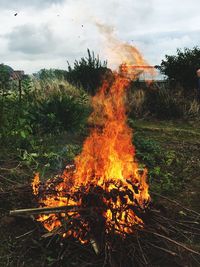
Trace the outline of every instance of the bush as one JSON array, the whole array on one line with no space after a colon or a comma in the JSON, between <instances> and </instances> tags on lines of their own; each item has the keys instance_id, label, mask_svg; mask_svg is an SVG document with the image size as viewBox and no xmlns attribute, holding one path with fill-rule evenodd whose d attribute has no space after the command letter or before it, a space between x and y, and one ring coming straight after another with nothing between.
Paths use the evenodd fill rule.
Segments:
<instances>
[{"instance_id":1,"label":"bush","mask_svg":"<svg viewBox=\"0 0 200 267\"><path fill-rule=\"evenodd\" d=\"M185 48L182 52L182 50L178 49L176 55L167 55L165 56L165 60L162 60L161 65L156 67L162 72L160 73L162 73L167 76L169 80L179 84L186 89L190 89L190 90L197 87L197 77L196 72L200 67L200 49L199 47L195 47L192 49Z\"/></svg>"},{"instance_id":2,"label":"bush","mask_svg":"<svg viewBox=\"0 0 200 267\"><path fill-rule=\"evenodd\" d=\"M106 61L102 62L100 61L99 56L95 57L94 53L93 51L92 55L89 49L87 51L89 56L85 58L80 58L82 59L78 61L76 60L73 67L69 64L68 68L67 79L68 81L76 86L80 86L81 87L88 93L92 95L94 95L101 84L104 76L109 73L112 74L111 69L110 71L107 67L107 63Z\"/></svg>"},{"instance_id":3,"label":"bush","mask_svg":"<svg viewBox=\"0 0 200 267\"><path fill-rule=\"evenodd\" d=\"M186 104L188 105L185 105L185 107L184 111L185 117L192 118L192 119L199 118L200 112L200 103L195 99L193 99Z\"/></svg>"},{"instance_id":4,"label":"bush","mask_svg":"<svg viewBox=\"0 0 200 267\"><path fill-rule=\"evenodd\" d=\"M168 89L160 88L158 90L154 90L150 91L147 92L146 104L147 108L150 112L154 116L159 119L171 119L176 118L174 119L180 118L183 114L181 100L180 95L178 96L173 92Z\"/></svg>"},{"instance_id":5,"label":"bush","mask_svg":"<svg viewBox=\"0 0 200 267\"><path fill-rule=\"evenodd\" d=\"M146 94L145 90L141 89L134 89L136 90L132 90L128 95L128 104L130 112L130 117L135 117L137 118L143 116L145 113L145 104L144 106L146 99Z\"/></svg>"},{"instance_id":6,"label":"bush","mask_svg":"<svg viewBox=\"0 0 200 267\"><path fill-rule=\"evenodd\" d=\"M82 90L73 86L67 82L63 80L56 80L58 79L50 81L34 81L36 89L35 97L36 97L35 103L31 106L30 111L33 116L32 124L35 132L39 131L43 133L51 132L53 133L65 130L72 131L81 129L85 124L90 111L89 98L87 94Z\"/></svg>"},{"instance_id":7,"label":"bush","mask_svg":"<svg viewBox=\"0 0 200 267\"><path fill-rule=\"evenodd\" d=\"M14 86L13 85L13 90L10 90L8 95L4 96L4 113L2 119L0 137L2 143L17 144L17 146L25 148L30 144L33 135L37 135L49 133L57 133L61 131L77 131L82 130L85 125L88 115L90 111L89 98L83 90L77 88L62 80L61 81L55 80L51 81L43 81L32 79L34 80L29 80L23 81L22 88L22 98L20 102Z\"/></svg>"},{"instance_id":8,"label":"bush","mask_svg":"<svg viewBox=\"0 0 200 267\"><path fill-rule=\"evenodd\" d=\"M80 129L85 125L87 117L88 117L90 109L88 105L85 101L84 96L79 98L65 94L59 95L61 94L53 93L49 98L39 102L38 104L38 109L30 112L36 113L33 121L32 122L34 125L38 124L38 126L35 130L38 128L41 132L46 133L50 131L53 132L57 132L61 131L66 130L72 131Z\"/></svg>"}]
</instances>

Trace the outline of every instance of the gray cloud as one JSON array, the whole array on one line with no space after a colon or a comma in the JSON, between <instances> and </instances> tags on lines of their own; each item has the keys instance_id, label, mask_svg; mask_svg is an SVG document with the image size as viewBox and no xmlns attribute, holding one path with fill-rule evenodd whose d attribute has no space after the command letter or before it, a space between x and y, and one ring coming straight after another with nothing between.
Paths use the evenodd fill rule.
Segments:
<instances>
[{"instance_id":1,"label":"gray cloud","mask_svg":"<svg viewBox=\"0 0 200 267\"><path fill-rule=\"evenodd\" d=\"M189 31L185 30L180 30L178 31L174 31L158 32L143 34L136 35L132 35L128 38L132 38L131 41L143 50L150 61L154 64L159 64L166 54L171 55L176 53L177 48L178 48L182 49L186 47L189 48L193 48L194 46L198 46L200 43L200 30Z\"/></svg>"},{"instance_id":2,"label":"gray cloud","mask_svg":"<svg viewBox=\"0 0 200 267\"><path fill-rule=\"evenodd\" d=\"M159 0L125 0L121 1L117 0L36 0L0 0L0 57L2 62L9 64L15 68L21 68L30 73L42 67L55 67L66 68L66 59L72 61L86 55L86 49L89 48L100 55L101 59L108 59L108 63L111 62L102 37L94 24L95 18L104 24L114 27L114 33L122 42L126 42L137 47L148 61L151 65L159 64L166 54L175 54L177 48L192 47L200 44L200 18L199 14L200 4L200 0L167 0L163 1ZM14 16L14 12L18 12L18 16ZM114 67L111 63L109 67Z\"/></svg>"},{"instance_id":3,"label":"gray cloud","mask_svg":"<svg viewBox=\"0 0 200 267\"><path fill-rule=\"evenodd\" d=\"M196 43L196 45L200 43L200 30L189 31L185 30L174 30L176 31L171 31L155 32L143 34L134 34L129 37L131 38L132 36L132 41L139 41L143 42L148 45L150 45L153 43L159 43L160 41L169 40L180 40L184 38L184 37L188 37L194 44L195 45Z\"/></svg>"},{"instance_id":4,"label":"gray cloud","mask_svg":"<svg viewBox=\"0 0 200 267\"><path fill-rule=\"evenodd\" d=\"M31 24L27 25L25 25L19 26L14 28L13 31L6 35L6 37L8 41L8 47L11 52L19 52L23 54L35 55L40 54L44 54L51 53L53 49L55 49L57 44L57 40L48 26L48 25L35 26Z\"/></svg>"}]
</instances>

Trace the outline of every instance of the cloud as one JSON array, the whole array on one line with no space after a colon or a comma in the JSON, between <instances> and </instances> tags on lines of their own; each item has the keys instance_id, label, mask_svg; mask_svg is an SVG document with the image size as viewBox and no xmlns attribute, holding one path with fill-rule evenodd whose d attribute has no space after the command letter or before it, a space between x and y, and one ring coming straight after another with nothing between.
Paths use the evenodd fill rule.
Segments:
<instances>
[{"instance_id":1,"label":"cloud","mask_svg":"<svg viewBox=\"0 0 200 267\"><path fill-rule=\"evenodd\" d=\"M30 0L32 1L24 0L0 0L0 5L1 9L9 9L16 10L14 9L20 10L21 8L32 7L39 8L43 7L47 7L53 4L60 4L66 1L64 0Z\"/></svg>"},{"instance_id":2,"label":"cloud","mask_svg":"<svg viewBox=\"0 0 200 267\"><path fill-rule=\"evenodd\" d=\"M176 52L177 48L178 48L182 49L186 47L188 48L192 48L200 43L200 30L188 31L190 30L181 30L177 31L172 31L158 32L132 35L128 38L132 38L132 42L138 47L145 53L147 59L154 64L160 64L161 60L164 59L164 58L166 54L171 55L176 54Z\"/></svg>"},{"instance_id":3,"label":"cloud","mask_svg":"<svg viewBox=\"0 0 200 267\"><path fill-rule=\"evenodd\" d=\"M199 14L200 6L200 0L195 0L191 1L185 0L145 0L141 1L135 0L103 0L99 1L91 0L34 0L30 1L26 0L0 0L0 58L2 62L10 64L15 68L21 68L30 73L42 67L54 67L67 68L66 60L72 61L86 55L87 48L91 49L103 59L109 59L109 55L107 52L104 39L95 25L94 21L97 20L111 27L114 31L115 37L120 41L137 47L146 60L152 65L159 64L166 54L174 54L177 48L191 47L200 44L200 18ZM18 16L14 16L14 12L18 12ZM111 61L109 66L113 67Z\"/></svg>"},{"instance_id":4,"label":"cloud","mask_svg":"<svg viewBox=\"0 0 200 267\"><path fill-rule=\"evenodd\" d=\"M8 47L11 53L12 52L19 52L23 54L26 54L34 56L35 55L48 53L55 49L57 45L57 40L53 33L48 26L49 25L41 25L40 27L30 24L28 25L24 25L15 27L10 33L6 35L6 36L8 40Z\"/></svg>"}]
</instances>

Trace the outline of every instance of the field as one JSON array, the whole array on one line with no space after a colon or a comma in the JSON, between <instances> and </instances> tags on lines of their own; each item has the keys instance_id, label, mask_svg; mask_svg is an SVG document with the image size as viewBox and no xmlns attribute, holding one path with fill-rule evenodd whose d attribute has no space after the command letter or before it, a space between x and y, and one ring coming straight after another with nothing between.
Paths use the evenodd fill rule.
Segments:
<instances>
[{"instance_id":1,"label":"field","mask_svg":"<svg viewBox=\"0 0 200 267\"><path fill-rule=\"evenodd\" d=\"M196 89L186 88L177 81L177 86L169 80L158 83L142 83L137 80L137 74L115 73L107 68L107 62L100 62L99 58L88 50L88 57L75 62L74 67L69 66L68 70L44 69L31 76L24 76L21 81L10 79L9 67L1 64L0 111L0 232L1 236L0 253L0 266L18 266L85 267L89 266L104 267L130 267L134 266L165 267L195 267L200 265L200 227L200 208L199 201L200 179L200 105ZM47 199L50 191L50 204L44 205L49 207L69 205L69 198L76 208L88 211L68 212L49 215L48 220L53 216L63 222L48 233L42 225L31 216L9 216L10 210L32 208L39 206L37 197L33 195L31 184L36 173L40 173L42 196ZM62 238L60 231L73 233L74 229L78 229L79 233L86 233L87 244L80 243L81 239L71 234L69 238ZM75 157L84 151L73 175L66 171L67 181L62 174L67 164L73 166ZM97 242L92 232L94 227L98 228L97 235L105 241ZM53 179L47 188L43 185L49 178ZM133 160L134 149L132 143L135 147L135 158L137 165ZM148 170L146 184L145 177L145 169ZM89 135L90 141L83 145ZM151 199L149 202L148 185ZM134 131L132 137L130 128ZM95 135L89 133L93 130Z\"/></svg>"},{"instance_id":2,"label":"field","mask_svg":"<svg viewBox=\"0 0 200 267\"><path fill-rule=\"evenodd\" d=\"M17 191L19 187L25 184L30 184L35 170L40 170L44 179L64 168L65 164L71 162L76 154L81 150L83 139L87 136L87 132L76 134L63 133L51 135L45 135L41 138L35 138L33 148L22 151L15 146L11 147L7 146L1 148L1 163L0 168L1 172L0 181L1 232L0 261L0 266L77 266L79 260L72 262L69 255L63 250L62 243L54 237L53 239L40 238L46 232L37 222L33 222L31 219L13 218L8 217L8 213L10 209L28 207L34 204L29 198L30 192L25 192L23 196ZM200 182L200 124L196 122L172 121L144 120L130 120L129 122L134 131L134 138L133 142L136 146L138 160L143 162L149 169L150 185L150 190L178 201L184 206L200 212L199 198ZM192 240L189 243L198 251L200 246L197 243L191 244ZM86 246L85 250L86 256L89 252ZM78 247L74 247L75 254ZM93 258L96 255L89 255ZM180 210L183 214L185 210ZM98 266L98 257L96 266ZM87 264L83 266L91 266Z\"/></svg>"}]
</instances>

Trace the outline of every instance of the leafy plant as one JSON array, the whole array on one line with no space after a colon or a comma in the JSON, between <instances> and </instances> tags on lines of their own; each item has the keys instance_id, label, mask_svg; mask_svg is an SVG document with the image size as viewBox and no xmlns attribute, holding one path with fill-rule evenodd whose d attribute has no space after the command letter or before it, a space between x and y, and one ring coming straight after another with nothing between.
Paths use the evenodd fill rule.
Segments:
<instances>
[{"instance_id":1,"label":"leafy plant","mask_svg":"<svg viewBox=\"0 0 200 267\"><path fill-rule=\"evenodd\" d=\"M64 130L74 131L75 130L81 130L84 126L86 122L90 109L88 104L85 100L85 96L79 97L70 96L66 94L60 94L54 93L47 99L42 100L37 103L38 110L33 110L35 116L31 124L37 124L37 128L34 129L43 132L58 132Z\"/></svg>"},{"instance_id":2,"label":"leafy plant","mask_svg":"<svg viewBox=\"0 0 200 267\"><path fill-rule=\"evenodd\" d=\"M75 60L73 68L68 62L68 67L67 80L74 85L82 87L85 91L92 95L94 95L97 90L100 86L104 75L111 72L107 67L107 61L101 62L98 55L97 58L92 51L92 54L88 48L87 53L88 51L88 57L82 58L78 61L79 60Z\"/></svg>"},{"instance_id":3,"label":"leafy plant","mask_svg":"<svg viewBox=\"0 0 200 267\"><path fill-rule=\"evenodd\" d=\"M164 192L165 191L169 193L173 192L177 189L180 184L180 180L176 179L177 177L174 176L172 165L176 160L176 156L175 152L171 150L167 151L163 150L158 143L154 141L149 139L145 139L136 134L134 139L134 143L136 147L136 155L137 159L145 165L141 167L146 166L148 170L149 174L149 179L151 186L152 190L160 192L160 191Z\"/></svg>"}]
</instances>

